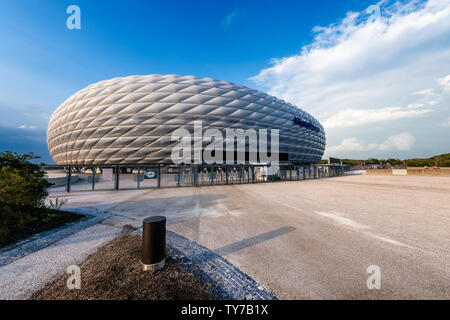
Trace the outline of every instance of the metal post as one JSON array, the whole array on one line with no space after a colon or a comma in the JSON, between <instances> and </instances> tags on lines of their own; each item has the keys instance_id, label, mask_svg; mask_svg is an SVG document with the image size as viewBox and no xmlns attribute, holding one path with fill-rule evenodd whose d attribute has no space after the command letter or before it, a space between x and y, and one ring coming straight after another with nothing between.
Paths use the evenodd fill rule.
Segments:
<instances>
[{"instance_id":1,"label":"metal post","mask_svg":"<svg viewBox=\"0 0 450 320\"><path fill-rule=\"evenodd\" d=\"M115 182L114 186L114 190L117 191L119 190L119 181L120 169L119 165L116 165L115 170L116 168Z\"/></svg>"},{"instance_id":2,"label":"metal post","mask_svg":"<svg viewBox=\"0 0 450 320\"><path fill-rule=\"evenodd\" d=\"M199 179L199 170L198 166L194 165L193 167L194 173L194 186L198 186L199 181L198 177Z\"/></svg>"},{"instance_id":3,"label":"metal post","mask_svg":"<svg viewBox=\"0 0 450 320\"><path fill-rule=\"evenodd\" d=\"M161 186L161 173L160 166L158 163L157 174L157 188L160 188Z\"/></svg>"},{"instance_id":4,"label":"metal post","mask_svg":"<svg viewBox=\"0 0 450 320\"><path fill-rule=\"evenodd\" d=\"M96 168L94 167L92 167L92 190L96 189L95 188L95 180Z\"/></svg>"},{"instance_id":5,"label":"metal post","mask_svg":"<svg viewBox=\"0 0 450 320\"><path fill-rule=\"evenodd\" d=\"M138 167L137 178L137 188L140 189L140 180L141 176L140 173L141 169L142 168Z\"/></svg>"},{"instance_id":6,"label":"metal post","mask_svg":"<svg viewBox=\"0 0 450 320\"><path fill-rule=\"evenodd\" d=\"M177 175L178 173L177 187L180 187L181 183L181 180L184 173L184 167L182 166L178 166L178 171Z\"/></svg>"},{"instance_id":7,"label":"metal post","mask_svg":"<svg viewBox=\"0 0 450 320\"><path fill-rule=\"evenodd\" d=\"M252 183L255 183L255 167L253 166L251 167L252 177Z\"/></svg>"},{"instance_id":8,"label":"metal post","mask_svg":"<svg viewBox=\"0 0 450 320\"><path fill-rule=\"evenodd\" d=\"M225 166L226 179L226 183L228 186L229 182L229 177L228 168L229 167Z\"/></svg>"},{"instance_id":9,"label":"metal post","mask_svg":"<svg viewBox=\"0 0 450 320\"><path fill-rule=\"evenodd\" d=\"M66 192L70 192L71 182L72 167L70 164L68 167L68 172L66 174Z\"/></svg>"},{"instance_id":10,"label":"metal post","mask_svg":"<svg viewBox=\"0 0 450 320\"><path fill-rule=\"evenodd\" d=\"M143 267L144 271L155 271L163 268L165 264L166 238L166 218L163 216L152 216L144 219L143 224L143 232L142 259Z\"/></svg>"},{"instance_id":11,"label":"metal post","mask_svg":"<svg viewBox=\"0 0 450 320\"><path fill-rule=\"evenodd\" d=\"M210 170L211 168L210 177L210 185L213 185L214 169L214 165L211 165Z\"/></svg>"}]
</instances>

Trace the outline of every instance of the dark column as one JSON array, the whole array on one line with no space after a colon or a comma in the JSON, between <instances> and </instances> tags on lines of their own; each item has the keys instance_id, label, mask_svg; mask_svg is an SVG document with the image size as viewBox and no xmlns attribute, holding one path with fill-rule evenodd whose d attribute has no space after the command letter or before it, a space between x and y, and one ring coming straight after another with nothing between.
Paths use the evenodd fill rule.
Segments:
<instances>
[{"instance_id":1,"label":"dark column","mask_svg":"<svg viewBox=\"0 0 450 320\"><path fill-rule=\"evenodd\" d=\"M161 173L160 166L158 163L157 174L157 188L160 188L161 186Z\"/></svg>"},{"instance_id":2,"label":"dark column","mask_svg":"<svg viewBox=\"0 0 450 320\"><path fill-rule=\"evenodd\" d=\"M115 166L116 172L115 179L114 190L117 191L119 190L119 181L120 169L119 165L117 165Z\"/></svg>"},{"instance_id":3,"label":"dark column","mask_svg":"<svg viewBox=\"0 0 450 320\"><path fill-rule=\"evenodd\" d=\"M92 167L92 190L96 189L95 188L95 179L96 171L96 167Z\"/></svg>"},{"instance_id":4,"label":"dark column","mask_svg":"<svg viewBox=\"0 0 450 320\"><path fill-rule=\"evenodd\" d=\"M198 166L194 165L193 167L194 181L194 186L198 186L198 177L199 175L198 168L199 170Z\"/></svg>"},{"instance_id":5,"label":"dark column","mask_svg":"<svg viewBox=\"0 0 450 320\"><path fill-rule=\"evenodd\" d=\"M140 171L141 173L141 169L142 168L138 167L137 176L137 188L140 189L140 181L141 175Z\"/></svg>"},{"instance_id":6,"label":"dark column","mask_svg":"<svg viewBox=\"0 0 450 320\"><path fill-rule=\"evenodd\" d=\"M214 183L214 165L211 165L210 170L210 185L213 185Z\"/></svg>"},{"instance_id":7,"label":"dark column","mask_svg":"<svg viewBox=\"0 0 450 320\"><path fill-rule=\"evenodd\" d=\"M155 216L144 219L143 224L143 231L142 260L144 271L155 271L163 268L165 264L166 236L166 218L162 216Z\"/></svg>"},{"instance_id":8,"label":"dark column","mask_svg":"<svg viewBox=\"0 0 450 320\"><path fill-rule=\"evenodd\" d=\"M228 166L225 166L226 178L226 183L228 186L229 182L229 179Z\"/></svg>"},{"instance_id":9,"label":"dark column","mask_svg":"<svg viewBox=\"0 0 450 320\"><path fill-rule=\"evenodd\" d=\"M71 184L72 167L70 164L68 167L68 172L66 174L66 192L70 192Z\"/></svg>"}]
</instances>

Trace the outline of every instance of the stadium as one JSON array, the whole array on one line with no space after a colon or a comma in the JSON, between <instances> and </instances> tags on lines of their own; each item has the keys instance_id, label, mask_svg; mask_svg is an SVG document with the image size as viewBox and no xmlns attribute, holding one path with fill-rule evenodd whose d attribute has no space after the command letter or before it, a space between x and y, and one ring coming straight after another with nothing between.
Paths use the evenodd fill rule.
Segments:
<instances>
[{"instance_id":1,"label":"stadium","mask_svg":"<svg viewBox=\"0 0 450 320\"><path fill-rule=\"evenodd\" d=\"M176 130L182 128L192 131L194 121L201 121L204 129L214 128L222 131L229 128L279 130L279 161L295 164L314 164L320 161L325 148L325 135L323 127L316 119L296 106L262 92L229 82L193 76L165 75L140 75L105 80L91 85L74 94L57 108L50 119L47 136L48 147L51 155L58 165L107 165L172 164L171 152L176 142L172 141L171 134ZM203 141L203 146L207 146L207 141Z\"/></svg>"}]
</instances>

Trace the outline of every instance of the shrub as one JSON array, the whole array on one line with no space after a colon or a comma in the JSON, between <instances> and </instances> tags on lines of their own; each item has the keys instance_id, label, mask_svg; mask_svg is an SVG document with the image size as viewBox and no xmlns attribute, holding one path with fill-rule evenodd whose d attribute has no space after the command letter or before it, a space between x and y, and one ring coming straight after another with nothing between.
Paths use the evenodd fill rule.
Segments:
<instances>
[{"instance_id":1,"label":"shrub","mask_svg":"<svg viewBox=\"0 0 450 320\"><path fill-rule=\"evenodd\" d=\"M39 165L33 164L30 160L38 158L31 153L20 155L6 151L0 153L0 243L4 242L11 232L22 229L28 223L38 218L44 206L44 201L47 194L46 190L50 185L44 178L44 172L41 171Z\"/></svg>"},{"instance_id":2,"label":"shrub","mask_svg":"<svg viewBox=\"0 0 450 320\"><path fill-rule=\"evenodd\" d=\"M67 201L69 200L65 199L56 198L54 203L52 200L49 200L49 207L55 210L60 210L60 209L69 202Z\"/></svg>"}]
</instances>

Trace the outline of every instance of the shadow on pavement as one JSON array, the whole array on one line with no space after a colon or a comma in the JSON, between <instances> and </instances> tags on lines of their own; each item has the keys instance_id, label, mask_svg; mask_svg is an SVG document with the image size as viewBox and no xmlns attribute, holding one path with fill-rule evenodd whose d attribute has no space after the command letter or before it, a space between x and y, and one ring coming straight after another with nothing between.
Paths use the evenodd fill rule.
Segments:
<instances>
[{"instance_id":1,"label":"shadow on pavement","mask_svg":"<svg viewBox=\"0 0 450 320\"><path fill-rule=\"evenodd\" d=\"M288 226L271 231L249 238L238 241L224 246L213 251L221 256L225 256L227 255L241 250L246 248L271 239L278 237L296 230L296 228Z\"/></svg>"}]
</instances>

